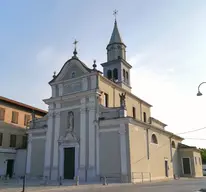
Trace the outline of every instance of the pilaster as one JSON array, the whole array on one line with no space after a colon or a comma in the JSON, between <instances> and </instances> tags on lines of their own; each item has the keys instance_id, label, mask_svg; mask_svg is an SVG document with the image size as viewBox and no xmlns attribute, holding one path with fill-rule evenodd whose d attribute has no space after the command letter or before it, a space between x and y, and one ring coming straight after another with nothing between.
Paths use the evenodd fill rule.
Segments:
<instances>
[{"instance_id":1,"label":"pilaster","mask_svg":"<svg viewBox=\"0 0 206 192\"><path fill-rule=\"evenodd\" d=\"M146 130L146 139L147 153L147 157L148 161L150 158L150 154L149 141L149 132L147 128Z\"/></svg>"},{"instance_id":2,"label":"pilaster","mask_svg":"<svg viewBox=\"0 0 206 192\"><path fill-rule=\"evenodd\" d=\"M126 142L126 136L125 132L126 134L125 124L120 124L119 134L120 138L120 149L121 165L121 171L122 181L125 182L127 181L128 175L127 160Z\"/></svg>"},{"instance_id":3,"label":"pilaster","mask_svg":"<svg viewBox=\"0 0 206 192\"><path fill-rule=\"evenodd\" d=\"M30 133L28 136L28 144L27 151L27 155L26 159L27 157L26 161L27 159L26 164L26 174L29 175L30 174L31 166L31 161L32 147L32 136Z\"/></svg>"},{"instance_id":4,"label":"pilaster","mask_svg":"<svg viewBox=\"0 0 206 192\"><path fill-rule=\"evenodd\" d=\"M59 146L59 153L60 151L59 158L59 175L62 179L64 175L64 170L63 172L64 166L64 148L61 146Z\"/></svg>"},{"instance_id":5,"label":"pilaster","mask_svg":"<svg viewBox=\"0 0 206 192\"><path fill-rule=\"evenodd\" d=\"M59 84L58 86L59 90L58 88L59 92L59 96L63 96L63 84Z\"/></svg>"},{"instance_id":6,"label":"pilaster","mask_svg":"<svg viewBox=\"0 0 206 192\"><path fill-rule=\"evenodd\" d=\"M171 137L169 137L169 141L170 151L170 157L171 163L173 161L173 157L172 148L172 142Z\"/></svg>"},{"instance_id":7,"label":"pilaster","mask_svg":"<svg viewBox=\"0 0 206 192\"><path fill-rule=\"evenodd\" d=\"M58 179L58 168L59 152L59 145L58 141L59 139L60 123L60 112L55 112L54 115L54 137L53 154L53 163L51 175L51 179L54 180ZM60 104L58 102L56 105L57 108L60 108Z\"/></svg>"},{"instance_id":8,"label":"pilaster","mask_svg":"<svg viewBox=\"0 0 206 192\"><path fill-rule=\"evenodd\" d=\"M52 88L52 97L56 97L56 85L53 85Z\"/></svg>"},{"instance_id":9,"label":"pilaster","mask_svg":"<svg viewBox=\"0 0 206 192\"><path fill-rule=\"evenodd\" d=\"M92 95L92 96L89 97L89 104L88 108L89 112L89 161L88 174L88 178L93 179L95 176L95 140L96 136L95 131L95 121L96 117L95 106L95 101L96 97Z\"/></svg>"},{"instance_id":10,"label":"pilaster","mask_svg":"<svg viewBox=\"0 0 206 192\"><path fill-rule=\"evenodd\" d=\"M99 136L100 138L99 129L99 125L97 121L95 125L96 127L96 174L97 176L100 175L99 166L100 161L99 154L100 156L99 149Z\"/></svg>"},{"instance_id":11,"label":"pilaster","mask_svg":"<svg viewBox=\"0 0 206 192\"><path fill-rule=\"evenodd\" d=\"M97 77L98 76L94 75L90 77L91 81L91 89L96 89L97 87Z\"/></svg>"},{"instance_id":12,"label":"pilaster","mask_svg":"<svg viewBox=\"0 0 206 192\"><path fill-rule=\"evenodd\" d=\"M85 91L88 89L88 78L86 77L84 78L82 78L82 90Z\"/></svg>"},{"instance_id":13,"label":"pilaster","mask_svg":"<svg viewBox=\"0 0 206 192\"><path fill-rule=\"evenodd\" d=\"M54 116L53 114L54 104L53 104L49 106L48 121L47 123L48 127L46 135L45 150L44 167L44 177L46 177L50 178L51 164L51 153L52 137L53 126Z\"/></svg>"},{"instance_id":14,"label":"pilaster","mask_svg":"<svg viewBox=\"0 0 206 192\"><path fill-rule=\"evenodd\" d=\"M81 100L80 117L80 162L79 175L81 180L85 180L86 179L85 175L87 173L85 172L86 166L86 98L82 98Z\"/></svg>"}]
</instances>

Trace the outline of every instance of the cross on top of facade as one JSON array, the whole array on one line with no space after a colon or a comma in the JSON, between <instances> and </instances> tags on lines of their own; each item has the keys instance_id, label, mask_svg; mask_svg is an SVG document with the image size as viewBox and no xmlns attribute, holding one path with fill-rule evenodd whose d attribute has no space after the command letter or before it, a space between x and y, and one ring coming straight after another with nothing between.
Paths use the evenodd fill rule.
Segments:
<instances>
[{"instance_id":1,"label":"cross on top of facade","mask_svg":"<svg viewBox=\"0 0 206 192\"><path fill-rule=\"evenodd\" d=\"M75 41L73 42L74 46L74 52L73 53L75 58L77 54L76 46L78 42L75 38Z\"/></svg>"},{"instance_id":2,"label":"cross on top of facade","mask_svg":"<svg viewBox=\"0 0 206 192\"><path fill-rule=\"evenodd\" d=\"M75 38L75 41L73 43L75 47L74 47L76 50L76 46L78 42Z\"/></svg>"}]
</instances>

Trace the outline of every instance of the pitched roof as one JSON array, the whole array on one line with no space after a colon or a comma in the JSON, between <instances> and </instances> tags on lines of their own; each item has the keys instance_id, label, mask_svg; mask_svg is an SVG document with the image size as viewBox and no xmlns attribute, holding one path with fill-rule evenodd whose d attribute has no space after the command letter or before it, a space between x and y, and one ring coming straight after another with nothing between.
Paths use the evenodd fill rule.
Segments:
<instances>
[{"instance_id":1,"label":"pitched roof","mask_svg":"<svg viewBox=\"0 0 206 192\"><path fill-rule=\"evenodd\" d=\"M121 38L118 28L116 20L115 21L113 31L111 36L109 44L118 43L124 44Z\"/></svg>"},{"instance_id":2,"label":"pitched roof","mask_svg":"<svg viewBox=\"0 0 206 192\"><path fill-rule=\"evenodd\" d=\"M82 61L78 59L78 57L73 56L71 59L67 60L59 72L49 83L49 84L55 81L55 80L59 75L67 63L73 60L75 60L79 61L82 66L89 72L94 71L88 67L87 66L87 65L82 62Z\"/></svg>"},{"instance_id":3,"label":"pitched roof","mask_svg":"<svg viewBox=\"0 0 206 192\"><path fill-rule=\"evenodd\" d=\"M182 143L179 143L179 148L183 148L196 149L196 147L194 146L189 146Z\"/></svg>"},{"instance_id":4,"label":"pitched roof","mask_svg":"<svg viewBox=\"0 0 206 192\"><path fill-rule=\"evenodd\" d=\"M184 150L184 149L191 150L193 151L200 152L200 148L199 150L198 148L194 146L190 146L180 143L179 142L178 147L181 151L181 149Z\"/></svg>"},{"instance_id":5,"label":"pitched roof","mask_svg":"<svg viewBox=\"0 0 206 192\"><path fill-rule=\"evenodd\" d=\"M42 114L43 115L44 115L48 112L46 111L35 107L19 102L14 100L1 96L0 97L0 101L6 102L17 106L24 107L22 108L33 110Z\"/></svg>"}]
</instances>

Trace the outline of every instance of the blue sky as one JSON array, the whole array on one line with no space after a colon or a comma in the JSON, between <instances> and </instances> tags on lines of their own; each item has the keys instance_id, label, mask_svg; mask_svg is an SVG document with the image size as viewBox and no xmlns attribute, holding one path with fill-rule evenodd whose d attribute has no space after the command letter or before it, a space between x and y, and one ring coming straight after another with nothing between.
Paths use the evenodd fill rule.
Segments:
<instances>
[{"instance_id":1,"label":"blue sky","mask_svg":"<svg viewBox=\"0 0 206 192\"><path fill-rule=\"evenodd\" d=\"M197 87L199 83L206 80L206 18L206 0L130 0L126 1L110 0L99 1L95 0L82 1L78 0L37 0L33 1L23 0L16 1L12 0L0 1L0 69L1 95L42 108L47 109L42 100L49 97L51 93L48 83L51 79L54 71L59 71L66 60L72 56L73 48L72 42L75 38L79 41L78 48L78 54L80 59L91 67L93 59L97 59L97 64L106 61L106 47L113 29L114 18L112 14L114 9L118 10L118 25L122 38L127 47L127 59L133 66L132 72L133 92L153 105L152 115L162 121L168 124L167 130L177 133L200 128L206 127L206 87L202 86L203 98L196 97ZM206 138L206 130L183 135L187 138ZM206 147L206 141L191 140L187 139L184 143Z\"/></svg>"}]
</instances>

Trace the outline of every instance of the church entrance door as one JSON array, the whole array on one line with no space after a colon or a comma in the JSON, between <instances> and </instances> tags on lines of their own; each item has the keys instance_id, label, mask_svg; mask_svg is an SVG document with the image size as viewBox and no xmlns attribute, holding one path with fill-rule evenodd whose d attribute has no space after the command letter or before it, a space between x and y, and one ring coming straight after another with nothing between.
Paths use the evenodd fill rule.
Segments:
<instances>
[{"instance_id":1,"label":"church entrance door","mask_svg":"<svg viewBox=\"0 0 206 192\"><path fill-rule=\"evenodd\" d=\"M75 167L75 147L72 147L68 148L64 148L64 179L74 179Z\"/></svg>"}]
</instances>

